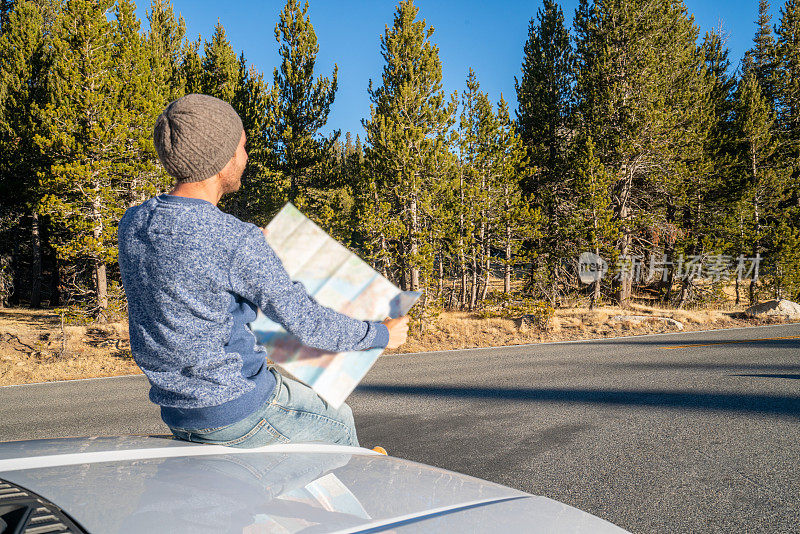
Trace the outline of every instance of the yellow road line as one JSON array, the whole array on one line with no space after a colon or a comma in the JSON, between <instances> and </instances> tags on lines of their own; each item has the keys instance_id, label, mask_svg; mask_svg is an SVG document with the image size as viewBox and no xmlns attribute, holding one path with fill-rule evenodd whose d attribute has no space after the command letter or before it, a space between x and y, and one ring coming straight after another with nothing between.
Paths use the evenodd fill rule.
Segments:
<instances>
[{"instance_id":1,"label":"yellow road line","mask_svg":"<svg viewBox=\"0 0 800 534\"><path fill-rule=\"evenodd\" d=\"M718 345L748 343L771 340L799 339L800 335L793 336L775 337L744 340L729 341L704 344L691 344L674 346L660 347L659 348L667 350L698 347L704 347Z\"/></svg>"}]
</instances>

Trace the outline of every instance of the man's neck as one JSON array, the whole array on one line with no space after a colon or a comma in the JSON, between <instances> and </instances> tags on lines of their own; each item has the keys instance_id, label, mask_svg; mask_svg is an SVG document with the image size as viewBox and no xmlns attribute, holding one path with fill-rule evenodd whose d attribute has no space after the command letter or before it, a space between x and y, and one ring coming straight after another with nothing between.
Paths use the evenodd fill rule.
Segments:
<instances>
[{"instance_id":1,"label":"man's neck","mask_svg":"<svg viewBox=\"0 0 800 534\"><path fill-rule=\"evenodd\" d=\"M168 194L176 196L205 200L216 206L222 196L222 191L215 176L206 180L199 182L194 182L178 183Z\"/></svg>"}]
</instances>

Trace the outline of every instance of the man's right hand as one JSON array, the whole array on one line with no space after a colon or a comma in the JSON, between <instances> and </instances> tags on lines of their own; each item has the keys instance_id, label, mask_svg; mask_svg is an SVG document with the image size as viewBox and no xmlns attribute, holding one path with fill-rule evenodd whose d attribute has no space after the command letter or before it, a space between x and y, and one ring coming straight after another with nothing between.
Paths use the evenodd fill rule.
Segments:
<instances>
[{"instance_id":1,"label":"man's right hand","mask_svg":"<svg viewBox=\"0 0 800 534\"><path fill-rule=\"evenodd\" d=\"M406 315L402 317L394 319L388 317L381 323L386 325L389 331L389 342L386 348L391 349L396 348L404 344L407 340L408 324L410 317Z\"/></svg>"}]
</instances>

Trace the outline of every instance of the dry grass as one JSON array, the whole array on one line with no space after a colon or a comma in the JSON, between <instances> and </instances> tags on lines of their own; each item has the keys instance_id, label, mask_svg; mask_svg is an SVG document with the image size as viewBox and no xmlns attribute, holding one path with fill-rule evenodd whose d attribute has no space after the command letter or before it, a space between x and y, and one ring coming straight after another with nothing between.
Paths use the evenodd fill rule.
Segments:
<instances>
[{"instance_id":1,"label":"dry grass","mask_svg":"<svg viewBox=\"0 0 800 534\"><path fill-rule=\"evenodd\" d=\"M427 323L424 331L415 331L406 344L399 349L386 351L393 354L480 347L512 345L542 342L602 338L659 333L679 332L675 326L653 321L635 323L611 320L615 315L638 315L673 318L683 324L683 331L714 329L770 324L781 321L774 319L747 319L739 317L738 311L702 310L671 310L634 304L630 309L604 307L593 310L581 307L557 309L548 329L527 328L514 318L499 318L481 319L477 313L463 312L444 312Z\"/></svg>"},{"instance_id":2,"label":"dry grass","mask_svg":"<svg viewBox=\"0 0 800 534\"><path fill-rule=\"evenodd\" d=\"M399 349L386 351L391 354L532 343L563 340L588 339L678 331L674 326L657 322L630 323L611 320L616 315L648 315L672 318L684 324L684 331L765 324L781 322L777 319L759 320L738 318L730 311L709 310L699 311L673 310L636 305L629 309L605 307L594 310L579 307L556 310L549 328L543 330L523 324L513 318L480 318L477 314L468 312L444 312L425 322L425 329L420 331L418 324L413 327L407 343ZM140 372L131 357L126 323L85 326L67 326L62 329L60 317L46 310L0 309L0 386L5 385L132 374Z\"/></svg>"},{"instance_id":3,"label":"dry grass","mask_svg":"<svg viewBox=\"0 0 800 534\"><path fill-rule=\"evenodd\" d=\"M45 310L11 309L1 309L0 314L0 386L5 385L131 374L140 372L131 356L128 339L127 325L122 323L88 326L65 326L62 332L60 317Z\"/></svg>"}]
</instances>

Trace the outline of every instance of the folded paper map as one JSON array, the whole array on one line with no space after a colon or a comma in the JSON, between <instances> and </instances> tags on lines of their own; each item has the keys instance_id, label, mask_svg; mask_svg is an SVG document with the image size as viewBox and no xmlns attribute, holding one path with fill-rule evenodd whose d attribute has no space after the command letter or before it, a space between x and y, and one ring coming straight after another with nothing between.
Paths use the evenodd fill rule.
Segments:
<instances>
[{"instance_id":1,"label":"folded paper map","mask_svg":"<svg viewBox=\"0 0 800 534\"><path fill-rule=\"evenodd\" d=\"M354 318L362 320L381 321L387 317L395 318L405 315L422 293L402 291L325 232L296 209L291 203L287 203L267 226L267 241L281 260L291 279L302 283L307 291L318 303ZM332 353L303 345L296 336L290 334L280 325L270 320L259 311L257 319L249 325L259 343L267 348L269 358L293 376L312 387L323 399L336 408L340 406L384 350L379 348L339 353Z\"/></svg>"}]
</instances>

